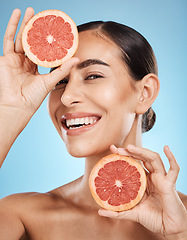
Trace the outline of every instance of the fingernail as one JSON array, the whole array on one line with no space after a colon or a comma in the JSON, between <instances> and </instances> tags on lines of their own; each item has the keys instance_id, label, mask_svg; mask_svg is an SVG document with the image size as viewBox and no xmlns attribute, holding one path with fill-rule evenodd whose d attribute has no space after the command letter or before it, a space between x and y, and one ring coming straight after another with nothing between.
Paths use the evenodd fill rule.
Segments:
<instances>
[{"instance_id":1,"label":"fingernail","mask_svg":"<svg viewBox=\"0 0 187 240\"><path fill-rule=\"evenodd\" d=\"M99 215L102 216L102 209L99 209L98 212Z\"/></svg>"},{"instance_id":2,"label":"fingernail","mask_svg":"<svg viewBox=\"0 0 187 240\"><path fill-rule=\"evenodd\" d=\"M118 149L118 153L119 155L130 156L129 152L125 151L127 150L122 149Z\"/></svg>"},{"instance_id":3,"label":"fingernail","mask_svg":"<svg viewBox=\"0 0 187 240\"><path fill-rule=\"evenodd\" d=\"M128 150L132 150L135 149L135 146L131 144L130 143L127 147Z\"/></svg>"},{"instance_id":4,"label":"fingernail","mask_svg":"<svg viewBox=\"0 0 187 240\"><path fill-rule=\"evenodd\" d=\"M167 145L164 147L166 148L170 151L171 151L169 146Z\"/></svg>"}]
</instances>

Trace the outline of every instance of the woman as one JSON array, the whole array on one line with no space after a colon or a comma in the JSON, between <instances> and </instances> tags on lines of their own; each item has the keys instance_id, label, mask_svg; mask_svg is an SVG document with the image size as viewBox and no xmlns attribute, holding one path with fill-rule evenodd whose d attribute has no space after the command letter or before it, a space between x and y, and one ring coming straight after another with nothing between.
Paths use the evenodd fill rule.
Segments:
<instances>
[{"instance_id":1,"label":"woman","mask_svg":"<svg viewBox=\"0 0 187 240\"><path fill-rule=\"evenodd\" d=\"M151 129L155 115L150 107L156 98L159 90L159 83L155 58L150 46L142 36L130 28L114 23L104 23L98 22L79 26L79 47L74 57L49 74L41 75L37 72L37 67L25 57L21 42L21 34L25 24L34 14L33 9L28 8L14 44L14 38L20 15L20 10L14 10L8 25L4 40L4 56L0 58L0 86L1 90L0 99L1 130L0 159L1 165L14 141L27 124L46 96L50 92L48 104L49 113L56 128L66 145L68 152L75 157L85 157L85 171L84 176L66 185L45 194L35 193L16 194L0 200L0 234L2 239L95 239L187 239L187 215L185 206L187 199L183 194L175 192L175 184L179 170L177 163L169 147L165 146L164 151L170 163L170 169L167 173L161 159L158 154L141 147L141 132ZM98 160L111 152L132 156L140 160L148 171L148 185L146 193L140 204L128 211L119 213L112 212L100 209L91 196L88 185L88 179L91 170ZM121 31L126 32L125 39L126 43L120 42Z\"/></svg>"}]
</instances>

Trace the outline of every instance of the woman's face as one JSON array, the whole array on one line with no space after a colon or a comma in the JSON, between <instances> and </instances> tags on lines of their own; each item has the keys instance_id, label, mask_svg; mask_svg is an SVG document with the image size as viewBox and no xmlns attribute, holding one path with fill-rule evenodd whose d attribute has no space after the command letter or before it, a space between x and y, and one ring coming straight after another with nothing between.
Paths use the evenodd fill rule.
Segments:
<instances>
[{"instance_id":1,"label":"woman's face","mask_svg":"<svg viewBox=\"0 0 187 240\"><path fill-rule=\"evenodd\" d=\"M56 128L66 145L68 152L75 157L79 157L94 156L108 151L111 144L118 146L123 146L126 138L130 133L135 117L138 94L132 85L133 80L129 75L121 58L121 54L119 48L109 40L101 37L93 33L93 31L86 31L79 34L79 46L75 56L81 59L77 66L73 67L70 73L50 94L48 102L48 107L50 116Z\"/></svg>"}]
</instances>

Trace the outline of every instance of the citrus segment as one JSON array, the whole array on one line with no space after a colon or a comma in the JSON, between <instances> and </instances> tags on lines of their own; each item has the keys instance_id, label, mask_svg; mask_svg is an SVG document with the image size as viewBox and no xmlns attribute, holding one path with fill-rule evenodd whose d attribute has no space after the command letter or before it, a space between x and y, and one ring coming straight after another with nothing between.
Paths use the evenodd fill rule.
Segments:
<instances>
[{"instance_id":1,"label":"citrus segment","mask_svg":"<svg viewBox=\"0 0 187 240\"><path fill-rule=\"evenodd\" d=\"M74 22L68 15L61 11L57 10L48 10L41 12L32 17L26 25L23 31L22 36L22 40L23 48L25 52L29 59L38 65L45 67L55 67L61 65L65 61L72 57L77 49L78 43L78 33L77 28Z\"/></svg>"},{"instance_id":2,"label":"citrus segment","mask_svg":"<svg viewBox=\"0 0 187 240\"><path fill-rule=\"evenodd\" d=\"M114 211L122 211L127 210L135 206L142 198L144 194L146 187L146 175L144 170L142 166L137 161L132 158L126 156L122 156L117 154L111 154L101 159L95 166L92 171L90 175L89 184L91 192L96 202L103 208L108 209Z\"/></svg>"}]
</instances>

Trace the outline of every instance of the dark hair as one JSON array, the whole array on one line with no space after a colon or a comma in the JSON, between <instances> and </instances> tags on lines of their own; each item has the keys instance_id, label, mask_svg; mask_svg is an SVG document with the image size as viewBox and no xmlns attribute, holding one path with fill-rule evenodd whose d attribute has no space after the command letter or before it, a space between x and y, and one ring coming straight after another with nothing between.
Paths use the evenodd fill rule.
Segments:
<instances>
[{"instance_id":1,"label":"dark hair","mask_svg":"<svg viewBox=\"0 0 187 240\"><path fill-rule=\"evenodd\" d=\"M93 22L86 23L78 26L78 30L79 32L91 30L96 30L97 34L101 34L113 41L120 49L122 53L122 58L126 65L128 69L129 73L133 78L134 80L139 81L145 76L150 73L158 74L157 64L155 56L152 48L146 39L139 33L135 30L125 25L118 23L110 21L105 22L101 21L95 21ZM147 132L152 128L154 124L156 119L156 115L152 108L150 107L147 112L143 114L142 121L142 132Z\"/></svg>"}]
</instances>

